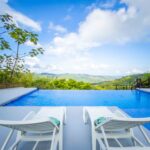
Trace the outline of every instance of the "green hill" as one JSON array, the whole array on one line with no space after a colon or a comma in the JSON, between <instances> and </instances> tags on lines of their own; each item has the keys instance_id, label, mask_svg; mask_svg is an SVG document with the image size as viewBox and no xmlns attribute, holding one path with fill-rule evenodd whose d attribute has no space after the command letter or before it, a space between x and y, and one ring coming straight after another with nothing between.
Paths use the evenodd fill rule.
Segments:
<instances>
[{"instance_id":1,"label":"green hill","mask_svg":"<svg viewBox=\"0 0 150 150\"><path fill-rule=\"evenodd\" d=\"M150 79L150 73L146 73L142 74L138 74L126 76L122 77L118 79L116 79L112 81L108 81L102 82L98 84L95 84L95 87L98 89L116 89L116 84L118 88L119 89L126 88L130 89L132 85L134 85L137 78L141 78L142 82L148 79L149 77ZM144 85L145 84L146 87L147 85L147 83L144 83L143 82L143 87Z\"/></svg>"},{"instance_id":2,"label":"green hill","mask_svg":"<svg viewBox=\"0 0 150 150\"><path fill-rule=\"evenodd\" d=\"M48 77L52 78L63 79L72 79L77 81L81 81L91 83L97 83L105 81L110 81L120 77L116 76L108 76L96 75L80 74L68 74L70 73L62 74L52 74L46 73L42 73L39 75Z\"/></svg>"}]
</instances>

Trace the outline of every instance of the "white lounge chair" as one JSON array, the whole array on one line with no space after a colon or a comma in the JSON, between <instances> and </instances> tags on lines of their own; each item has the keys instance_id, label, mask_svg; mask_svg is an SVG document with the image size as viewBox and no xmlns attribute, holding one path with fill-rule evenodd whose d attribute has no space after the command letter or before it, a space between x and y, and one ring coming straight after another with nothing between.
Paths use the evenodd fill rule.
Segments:
<instances>
[{"instance_id":1,"label":"white lounge chair","mask_svg":"<svg viewBox=\"0 0 150 150\"><path fill-rule=\"evenodd\" d=\"M87 123L88 119L91 121L92 142L92 150L96 150L97 146L96 141L98 141L100 148L100 150L144 150L150 150L150 147L148 146L150 142L150 140L144 129L141 125L145 124L146 123L150 123L150 118L130 118L125 115L119 108L117 109L113 112L107 107L84 107L83 110L83 118L85 123ZM140 130L142 134L143 138L145 138L147 142L148 143L144 144L134 135L133 128L137 126ZM115 143L112 145L111 141Z\"/></svg>"},{"instance_id":2,"label":"white lounge chair","mask_svg":"<svg viewBox=\"0 0 150 150\"><path fill-rule=\"evenodd\" d=\"M66 111L65 107L44 107L46 108L42 108L35 114L32 113L34 112L30 112L22 121L12 121L0 120L0 125L6 127L11 128L11 130L6 139L4 143L0 149L2 150L6 150L6 147L15 130L17 130L17 136L16 140L13 145L9 148L10 150L15 149L17 149L19 143L23 141L34 141L35 143L33 150L35 150L37 146L40 141L51 141L50 148L50 150L56 150L58 144L59 150L62 150L63 148L63 124L65 121L66 115Z\"/></svg>"}]
</instances>

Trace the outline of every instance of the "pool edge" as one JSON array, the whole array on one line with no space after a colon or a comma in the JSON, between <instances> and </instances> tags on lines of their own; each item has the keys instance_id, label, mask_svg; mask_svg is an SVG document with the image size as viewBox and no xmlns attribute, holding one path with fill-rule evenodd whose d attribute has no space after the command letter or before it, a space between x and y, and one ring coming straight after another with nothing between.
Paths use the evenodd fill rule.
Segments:
<instances>
[{"instance_id":1,"label":"pool edge","mask_svg":"<svg viewBox=\"0 0 150 150\"><path fill-rule=\"evenodd\" d=\"M14 101L20 98L32 93L40 89L36 88L34 88L30 91L28 91L21 95L13 98L5 102L0 103L0 106L4 106L9 103Z\"/></svg>"}]
</instances>

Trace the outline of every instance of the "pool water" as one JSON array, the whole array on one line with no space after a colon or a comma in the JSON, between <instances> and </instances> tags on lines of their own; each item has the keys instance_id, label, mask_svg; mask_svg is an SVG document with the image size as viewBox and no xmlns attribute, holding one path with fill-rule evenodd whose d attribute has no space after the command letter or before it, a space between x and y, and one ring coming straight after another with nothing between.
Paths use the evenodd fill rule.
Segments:
<instances>
[{"instance_id":1,"label":"pool water","mask_svg":"<svg viewBox=\"0 0 150 150\"><path fill-rule=\"evenodd\" d=\"M103 91L93 90L39 90L37 91L22 97L12 102L7 104L6 106L117 106L122 109L126 112L133 117L150 117L150 93L143 92L136 90L107 90ZM150 124L146 125L150 130Z\"/></svg>"}]
</instances>

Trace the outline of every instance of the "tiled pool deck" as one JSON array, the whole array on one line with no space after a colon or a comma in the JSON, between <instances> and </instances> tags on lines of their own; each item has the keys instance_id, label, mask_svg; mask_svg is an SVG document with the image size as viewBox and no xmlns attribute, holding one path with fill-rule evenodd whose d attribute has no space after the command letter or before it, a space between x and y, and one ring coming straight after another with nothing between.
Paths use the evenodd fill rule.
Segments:
<instances>
[{"instance_id":1,"label":"tiled pool deck","mask_svg":"<svg viewBox=\"0 0 150 150\"><path fill-rule=\"evenodd\" d=\"M83 107L67 107L67 117L66 124L64 127L64 133L63 137L64 141L64 146L63 150L91 150L91 142L90 125L88 124L85 125L83 121L82 114L83 113L82 111ZM39 107L0 107L0 119L20 120L31 110L36 112L41 108ZM4 127L0 127L0 136L1 134L0 143L0 148L4 141L9 131L10 130ZM28 150L32 149L34 143L30 142L26 143L21 143L19 146L18 150ZM49 143L47 142L44 142L40 143L37 149L38 150L48 150L49 148ZM145 144L145 141L141 134L139 130L135 128L134 131L134 132L138 137L142 139ZM15 139L15 135L14 135L7 148L12 144ZM115 107L111 107L110 109L116 109ZM150 138L150 133L148 133L148 134Z\"/></svg>"},{"instance_id":2,"label":"tiled pool deck","mask_svg":"<svg viewBox=\"0 0 150 150\"><path fill-rule=\"evenodd\" d=\"M38 89L36 88L28 88L21 87L17 88L14 88L0 89L0 105L3 105L20 97L27 94L32 92Z\"/></svg>"}]
</instances>

